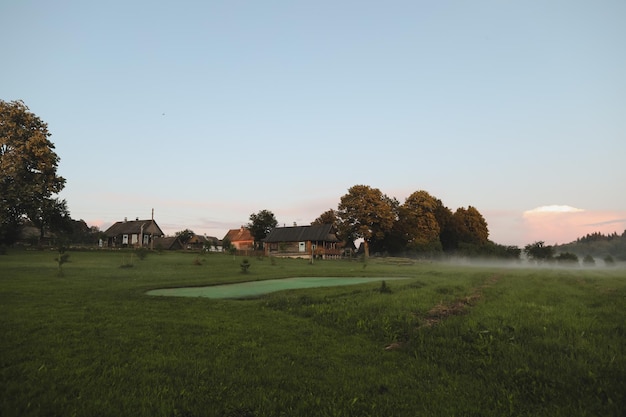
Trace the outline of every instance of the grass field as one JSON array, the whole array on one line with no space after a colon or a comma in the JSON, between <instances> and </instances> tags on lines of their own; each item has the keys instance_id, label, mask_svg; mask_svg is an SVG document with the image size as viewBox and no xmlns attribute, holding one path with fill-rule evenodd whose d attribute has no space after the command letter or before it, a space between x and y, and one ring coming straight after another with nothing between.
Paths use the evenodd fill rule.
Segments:
<instances>
[{"instance_id":1,"label":"grass field","mask_svg":"<svg viewBox=\"0 0 626 417\"><path fill-rule=\"evenodd\" d=\"M626 275L625 269L552 269L456 266L385 259L367 262L325 261L250 259L249 273L241 273L241 258L216 254L202 256L180 253L151 254L143 261L127 252L72 252L60 276L53 252L10 252L0 258L0 416L161 416L166 417L243 416L623 416L626 409ZM204 298L155 297L144 294L150 289L223 283L297 276L362 276L409 277L405 280L279 292L248 300L216 300Z\"/></svg>"}]
</instances>

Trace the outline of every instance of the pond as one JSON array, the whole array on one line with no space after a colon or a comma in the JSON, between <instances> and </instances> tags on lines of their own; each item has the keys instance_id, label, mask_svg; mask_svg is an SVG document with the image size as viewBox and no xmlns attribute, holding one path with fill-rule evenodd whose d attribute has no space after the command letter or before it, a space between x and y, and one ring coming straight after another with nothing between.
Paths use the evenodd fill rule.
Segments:
<instances>
[{"instance_id":1,"label":"pond","mask_svg":"<svg viewBox=\"0 0 626 417\"><path fill-rule=\"evenodd\" d=\"M252 297L283 290L335 286L342 286L360 284L381 281L397 280L406 278L360 277L300 277L298 278L291 278L267 280L255 281L199 287L188 287L157 289L148 291L147 295L158 296L193 297L203 297L216 299L235 298L243 298Z\"/></svg>"}]
</instances>

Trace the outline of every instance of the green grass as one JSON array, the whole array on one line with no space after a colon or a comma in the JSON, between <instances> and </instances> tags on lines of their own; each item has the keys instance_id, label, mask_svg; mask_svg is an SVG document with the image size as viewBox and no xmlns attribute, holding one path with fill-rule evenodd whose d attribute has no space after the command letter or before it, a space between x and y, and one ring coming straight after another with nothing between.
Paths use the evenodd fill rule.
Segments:
<instances>
[{"instance_id":1,"label":"green grass","mask_svg":"<svg viewBox=\"0 0 626 417\"><path fill-rule=\"evenodd\" d=\"M143 261L127 252L72 252L59 277L55 252L12 252L0 259L0 416L411 416L620 416L626 408L626 272L622 269L539 269L449 266L440 264L372 260L368 262L320 261L312 265L303 260L249 258L249 273L241 273L242 258L215 254L203 256L178 253L151 254ZM153 288L201 285L295 276L403 276L411 279L381 283L284 291L249 300L151 297L144 293Z\"/></svg>"}]
</instances>

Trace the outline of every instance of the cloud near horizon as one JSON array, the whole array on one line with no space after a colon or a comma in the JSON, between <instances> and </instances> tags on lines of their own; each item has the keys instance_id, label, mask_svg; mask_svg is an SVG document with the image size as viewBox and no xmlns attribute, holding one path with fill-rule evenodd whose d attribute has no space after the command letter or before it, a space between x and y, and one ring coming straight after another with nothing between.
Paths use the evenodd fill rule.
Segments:
<instances>
[{"instance_id":1,"label":"cloud near horizon","mask_svg":"<svg viewBox=\"0 0 626 417\"><path fill-rule=\"evenodd\" d=\"M552 205L539 207L524 212L522 216L525 241L531 243L537 241L543 241L549 244L562 244L571 242L590 233L599 232L605 234L616 232L620 235L626 228L626 211L603 211L587 210L565 205Z\"/></svg>"}]
</instances>

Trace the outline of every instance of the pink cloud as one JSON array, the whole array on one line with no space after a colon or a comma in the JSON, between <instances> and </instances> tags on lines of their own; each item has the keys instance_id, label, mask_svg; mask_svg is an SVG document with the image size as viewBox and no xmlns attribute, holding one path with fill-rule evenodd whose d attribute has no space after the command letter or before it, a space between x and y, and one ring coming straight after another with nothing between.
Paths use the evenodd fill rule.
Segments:
<instances>
[{"instance_id":1,"label":"pink cloud","mask_svg":"<svg viewBox=\"0 0 626 417\"><path fill-rule=\"evenodd\" d=\"M568 243L588 234L598 232L605 234L616 232L620 234L626 229L626 211L590 211L567 206L545 206L524 212L522 217L523 221L524 237L527 242L544 241L548 244L558 244Z\"/></svg>"}]
</instances>

